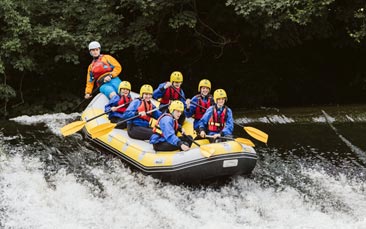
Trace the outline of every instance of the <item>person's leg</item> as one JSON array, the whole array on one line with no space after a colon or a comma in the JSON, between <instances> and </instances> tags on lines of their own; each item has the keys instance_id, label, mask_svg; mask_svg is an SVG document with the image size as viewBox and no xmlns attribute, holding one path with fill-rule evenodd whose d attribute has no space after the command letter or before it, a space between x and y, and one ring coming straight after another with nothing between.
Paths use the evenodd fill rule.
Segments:
<instances>
[{"instance_id":1,"label":"person's leg","mask_svg":"<svg viewBox=\"0 0 366 229\"><path fill-rule=\"evenodd\" d=\"M136 139L143 140L149 140L152 134L153 134L152 129L152 128L137 126L136 126L132 124L128 124L127 129L129 137Z\"/></svg>"},{"instance_id":2,"label":"person's leg","mask_svg":"<svg viewBox=\"0 0 366 229\"><path fill-rule=\"evenodd\" d=\"M180 149L179 147L171 144L167 142L161 142L159 143L153 144L153 147L155 151L172 151Z\"/></svg>"},{"instance_id":3,"label":"person's leg","mask_svg":"<svg viewBox=\"0 0 366 229\"><path fill-rule=\"evenodd\" d=\"M100 88L100 92L102 93L110 99L117 95L118 91L119 82L120 84L121 80L117 77L112 79L111 80L111 81L104 83Z\"/></svg>"},{"instance_id":4,"label":"person's leg","mask_svg":"<svg viewBox=\"0 0 366 229\"><path fill-rule=\"evenodd\" d=\"M122 82L119 77L114 77L116 78L112 78L110 82L116 93L118 93L118 89L121 82Z\"/></svg>"}]
</instances>

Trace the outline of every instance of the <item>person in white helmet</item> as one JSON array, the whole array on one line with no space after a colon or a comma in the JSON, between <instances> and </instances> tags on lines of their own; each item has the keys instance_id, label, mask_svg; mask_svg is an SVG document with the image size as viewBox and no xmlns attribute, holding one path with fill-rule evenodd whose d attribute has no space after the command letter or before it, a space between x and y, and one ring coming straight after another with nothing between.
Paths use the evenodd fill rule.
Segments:
<instances>
[{"instance_id":1,"label":"person in white helmet","mask_svg":"<svg viewBox=\"0 0 366 229\"><path fill-rule=\"evenodd\" d=\"M118 76L122 72L122 67L118 61L113 57L111 55L101 54L101 47L100 43L96 41L90 42L88 47L90 55L93 57L93 60L89 66L87 71L87 75L85 93L85 99L88 99L92 97L93 88L95 82L99 88L100 92L107 96L110 99L117 95L119 86L121 82Z\"/></svg>"}]
</instances>

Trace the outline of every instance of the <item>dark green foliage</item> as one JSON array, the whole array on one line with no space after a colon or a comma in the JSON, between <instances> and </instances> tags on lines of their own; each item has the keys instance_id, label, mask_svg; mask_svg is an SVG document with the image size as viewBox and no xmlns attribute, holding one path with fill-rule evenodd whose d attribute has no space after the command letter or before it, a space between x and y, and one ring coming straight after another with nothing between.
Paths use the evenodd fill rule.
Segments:
<instances>
[{"instance_id":1,"label":"dark green foliage","mask_svg":"<svg viewBox=\"0 0 366 229\"><path fill-rule=\"evenodd\" d=\"M14 88L19 88L24 83L22 90L28 102L39 94L49 101L60 104L53 110L67 110L75 100L66 98L82 97L85 81L86 68L91 60L86 47L91 40L99 40L102 45L102 52L112 54L123 64L122 78L130 80L136 92L142 83L149 83L156 87L160 82L168 79L171 71L180 69L184 74L184 87L189 97L196 93L197 82L204 77L211 79L214 89L222 87L235 94L229 101L234 107L269 105L289 105L318 103L334 103L351 101L364 102L366 83L364 64L365 54L366 20L365 0L228 0L224 1L160 0L66 0L62 1L50 0L1 0L0 5L0 76L7 76L7 82ZM338 95L335 88L340 86L351 88L339 90L344 94ZM330 94L319 100L319 96L325 91ZM313 87L312 94L307 89Z\"/></svg>"}]
</instances>

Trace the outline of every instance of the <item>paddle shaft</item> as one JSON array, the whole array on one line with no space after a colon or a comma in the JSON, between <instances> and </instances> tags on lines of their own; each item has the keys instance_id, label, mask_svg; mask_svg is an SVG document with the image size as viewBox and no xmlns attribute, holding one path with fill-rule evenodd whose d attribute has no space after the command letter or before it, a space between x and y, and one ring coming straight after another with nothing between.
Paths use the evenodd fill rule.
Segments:
<instances>
[{"instance_id":1,"label":"paddle shaft","mask_svg":"<svg viewBox=\"0 0 366 229\"><path fill-rule=\"evenodd\" d=\"M184 100L188 100L173 86L171 86L172 89L179 94L179 96L183 98ZM207 108L200 105L196 103L191 101L191 103L201 108L206 109L207 109Z\"/></svg>"},{"instance_id":2,"label":"paddle shaft","mask_svg":"<svg viewBox=\"0 0 366 229\"><path fill-rule=\"evenodd\" d=\"M117 123L116 122L116 126L120 125L128 121L139 117L140 116L141 116L139 113L138 115L128 118ZM148 114L149 114L158 110L162 108L163 107L165 107L169 105L170 104L167 104L163 105L163 106L159 108L160 107L157 107L154 109L147 112L145 113Z\"/></svg>"},{"instance_id":3,"label":"paddle shaft","mask_svg":"<svg viewBox=\"0 0 366 229\"><path fill-rule=\"evenodd\" d=\"M90 119L86 120L86 122L87 122L91 121L95 119L111 112L113 110L109 110L103 113L93 117ZM132 102L127 102L129 103L122 104L116 107L118 109L123 107L129 104L130 103Z\"/></svg>"},{"instance_id":4,"label":"paddle shaft","mask_svg":"<svg viewBox=\"0 0 366 229\"><path fill-rule=\"evenodd\" d=\"M192 139L192 140L184 133L182 131L182 134L185 138L186 136L186 139L193 141L191 142L198 146L200 147L201 145Z\"/></svg>"},{"instance_id":5,"label":"paddle shaft","mask_svg":"<svg viewBox=\"0 0 366 229\"><path fill-rule=\"evenodd\" d=\"M72 113L74 111L82 104L87 100L89 99L84 98L77 106L72 109ZM95 94L95 92L99 89L101 85L97 86L92 92L91 95Z\"/></svg>"},{"instance_id":6,"label":"paddle shaft","mask_svg":"<svg viewBox=\"0 0 366 229\"><path fill-rule=\"evenodd\" d=\"M216 138L219 138L227 140L234 140L235 142L235 138L230 137L229 137L220 136ZM207 138L214 138L214 136L210 135L206 135Z\"/></svg>"}]
</instances>

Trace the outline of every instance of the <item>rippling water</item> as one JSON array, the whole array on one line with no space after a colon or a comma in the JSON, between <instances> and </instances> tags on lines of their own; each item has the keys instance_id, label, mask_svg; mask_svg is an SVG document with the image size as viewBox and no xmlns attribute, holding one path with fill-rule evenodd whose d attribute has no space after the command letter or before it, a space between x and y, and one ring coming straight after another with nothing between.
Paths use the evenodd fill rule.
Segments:
<instances>
[{"instance_id":1,"label":"rippling water","mask_svg":"<svg viewBox=\"0 0 366 229\"><path fill-rule=\"evenodd\" d=\"M339 107L288 109L263 109L255 111L236 112L236 121L266 131L270 136L268 146L255 142L259 158L257 166L250 177L236 177L220 185L199 187L188 187L168 184L131 170L123 162L109 154L96 149L77 134L64 139L59 132L59 128L76 119L79 114L48 114L37 116L22 116L0 123L0 228L224 228L366 228L366 152L366 108L359 106L349 107ZM236 136L248 137L241 128L236 128Z\"/></svg>"}]
</instances>

